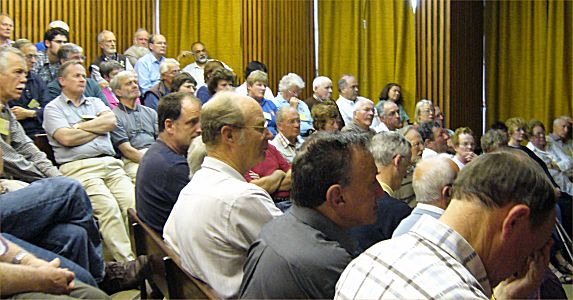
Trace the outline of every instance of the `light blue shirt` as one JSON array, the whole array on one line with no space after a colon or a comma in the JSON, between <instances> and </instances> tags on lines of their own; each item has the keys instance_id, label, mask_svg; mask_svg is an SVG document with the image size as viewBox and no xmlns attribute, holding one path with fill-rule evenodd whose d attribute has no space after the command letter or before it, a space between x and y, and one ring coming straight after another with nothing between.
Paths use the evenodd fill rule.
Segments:
<instances>
[{"instance_id":1,"label":"light blue shirt","mask_svg":"<svg viewBox=\"0 0 573 300\"><path fill-rule=\"evenodd\" d=\"M150 88L159 83L160 79L160 63L166 58L162 56L159 60L150 52L139 59L136 64L134 69L138 75L139 86L142 94Z\"/></svg>"},{"instance_id":2,"label":"light blue shirt","mask_svg":"<svg viewBox=\"0 0 573 300\"><path fill-rule=\"evenodd\" d=\"M308 106L304 101L300 100L297 109L301 122L300 127L300 132L303 136L308 130L313 129L312 121L313 122L310 110ZM278 108L279 109L285 106L290 106L289 100L284 99L280 91L273 100L273 101Z\"/></svg>"}]
</instances>

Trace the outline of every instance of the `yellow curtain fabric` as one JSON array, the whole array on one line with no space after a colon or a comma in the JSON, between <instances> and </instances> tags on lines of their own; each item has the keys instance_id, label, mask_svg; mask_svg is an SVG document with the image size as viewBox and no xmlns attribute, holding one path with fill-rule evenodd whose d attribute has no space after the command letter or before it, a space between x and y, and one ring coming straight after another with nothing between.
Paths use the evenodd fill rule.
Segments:
<instances>
[{"instance_id":1,"label":"yellow curtain fabric","mask_svg":"<svg viewBox=\"0 0 573 300\"><path fill-rule=\"evenodd\" d=\"M497 120L505 120L510 117L519 116L527 120L536 118L544 122L548 131L554 118L561 115L571 115L573 94L573 69L571 65L573 58L573 2L567 1L487 1L485 17L486 51L486 79L487 121L488 125Z\"/></svg>"},{"instance_id":2,"label":"yellow curtain fabric","mask_svg":"<svg viewBox=\"0 0 573 300\"><path fill-rule=\"evenodd\" d=\"M391 0L382 1L366 0L344 0L340 1L324 0L319 0L318 5L319 33L319 74L331 77L335 84L342 74L350 73L356 75L360 85L360 94L377 102L380 92L387 83L394 82L399 83L402 87L405 108L412 119L416 96L416 48L414 16L409 1ZM336 90L333 97L339 97Z\"/></svg>"},{"instance_id":3,"label":"yellow curtain fabric","mask_svg":"<svg viewBox=\"0 0 573 300\"><path fill-rule=\"evenodd\" d=\"M199 40L205 44L210 57L223 61L236 71L235 73L240 74L244 68L242 59L241 40L242 0L195 0L191 1L171 0L161 0L160 5L160 28L161 34L165 35L168 43L167 57L176 57L183 50L191 50L191 44ZM181 60L181 68L194 61L192 56Z\"/></svg>"}]
</instances>

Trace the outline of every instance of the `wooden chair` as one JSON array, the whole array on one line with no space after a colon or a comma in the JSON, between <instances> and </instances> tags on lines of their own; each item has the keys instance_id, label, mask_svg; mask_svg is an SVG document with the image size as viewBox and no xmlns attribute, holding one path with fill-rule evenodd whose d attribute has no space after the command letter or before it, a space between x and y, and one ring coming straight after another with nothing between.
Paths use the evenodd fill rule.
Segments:
<instances>
[{"instance_id":1,"label":"wooden chair","mask_svg":"<svg viewBox=\"0 0 573 300\"><path fill-rule=\"evenodd\" d=\"M52 162L54 166L57 166L55 159L53 150L51 146L48 141L47 134L36 134L33 139L34 143L39 149L40 151L44 152L47 156L48 159Z\"/></svg>"},{"instance_id":2,"label":"wooden chair","mask_svg":"<svg viewBox=\"0 0 573 300\"><path fill-rule=\"evenodd\" d=\"M153 285L164 295L166 299L219 299L211 288L206 284L192 276L183 269L180 257L163 241L162 237L140 219L134 209L128 209L128 216L131 230L135 241L135 251L137 255L147 255L151 269L150 275L146 278ZM143 281L141 285L141 299L147 299L148 295Z\"/></svg>"}]
</instances>

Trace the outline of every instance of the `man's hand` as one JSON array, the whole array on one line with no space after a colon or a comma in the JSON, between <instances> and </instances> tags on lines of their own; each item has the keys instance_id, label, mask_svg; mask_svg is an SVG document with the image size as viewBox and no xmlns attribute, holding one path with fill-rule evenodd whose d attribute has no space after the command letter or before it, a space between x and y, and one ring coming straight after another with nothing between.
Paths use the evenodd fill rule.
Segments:
<instances>
[{"instance_id":1,"label":"man's hand","mask_svg":"<svg viewBox=\"0 0 573 300\"><path fill-rule=\"evenodd\" d=\"M23 120L29 118L34 118L36 115L36 111L27 109L17 106L11 108L12 113L14 114L17 120Z\"/></svg>"},{"instance_id":2,"label":"man's hand","mask_svg":"<svg viewBox=\"0 0 573 300\"><path fill-rule=\"evenodd\" d=\"M464 158L468 163L472 161L473 159L477 157L477 156L478 155L473 152L467 152L463 154Z\"/></svg>"},{"instance_id":3,"label":"man's hand","mask_svg":"<svg viewBox=\"0 0 573 300\"><path fill-rule=\"evenodd\" d=\"M181 51L181 53L175 58L178 60L180 60L186 57L193 55L193 52L192 51L188 51L184 50L185 51Z\"/></svg>"},{"instance_id":4,"label":"man's hand","mask_svg":"<svg viewBox=\"0 0 573 300\"><path fill-rule=\"evenodd\" d=\"M290 106L291 107L295 109L297 109L300 101L301 101L301 100L295 97L291 97L289 100Z\"/></svg>"},{"instance_id":5,"label":"man's hand","mask_svg":"<svg viewBox=\"0 0 573 300\"><path fill-rule=\"evenodd\" d=\"M39 291L48 293L53 294L69 294L74 287L74 273L66 269L58 268L59 264L59 259L55 259L46 265L42 266L37 269L38 273L38 280L36 283Z\"/></svg>"},{"instance_id":6,"label":"man's hand","mask_svg":"<svg viewBox=\"0 0 573 300\"><path fill-rule=\"evenodd\" d=\"M260 175L252 171L249 171L249 176L250 176L252 180L259 179L260 179Z\"/></svg>"}]
</instances>

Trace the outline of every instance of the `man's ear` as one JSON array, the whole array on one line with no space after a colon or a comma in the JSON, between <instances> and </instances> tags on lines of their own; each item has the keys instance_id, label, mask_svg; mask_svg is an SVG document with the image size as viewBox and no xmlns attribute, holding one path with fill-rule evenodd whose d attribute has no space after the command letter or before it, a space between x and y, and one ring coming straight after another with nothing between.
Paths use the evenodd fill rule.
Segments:
<instances>
[{"instance_id":1,"label":"man's ear","mask_svg":"<svg viewBox=\"0 0 573 300\"><path fill-rule=\"evenodd\" d=\"M174 124L173 120L169 118L164 121L164 125L165 131L171 134L172 132L173 134L173 122Z\"/></svg>"},{"instance_id":2,"label":"man's ear","mask_svg":"<svg viewBox=\"0 0 573 300\"><path fill-rule=\"evenodd\" d=\"M335 210L345 204L342 193L342 186L338 184L334 184L327 189L326 196L326 200L331 208Z\"/></svg>"},{"instance_id":3,"label":"man's ear","mask_svg":"<svg viewBox=\"0 0 573 300\"><path fill-rule=\"evenodd\" d=\"M220 130L222 141L226 143L233 143L237 137L235 136L235 132L233 129L233 127L228 125L224 125Z\"/></svg>"},{"instance_id":4,"label":"man's ear","mask_svg":"<svg viewBox=\"0 0 573 300\"><path fill-rule=\"evenodd\" d=\"M524 226L529 226L529 219L531 211L529 207L523 204L517 204L510 208L507 212L502 222L502 238L505 240L509 239L516 234L520 236L523 234L517 230Z\"/></svg>"},{"instance_id":5,"label":"man's ear","mask_svg":"<svg viewBox=\"0 0 573 300\"><path fill-rule=\"evenodd\" d=\"M440 198L439 202L440 206L444 209L448 206L451 200L452 194L452 190L451 186L447 185L443 187L440 192Z\"/></svg>"},{"instance_id":6,"label":"man's ear","mask_svg":"<svg viewBox=\"0 0 573 300\"><path fill-rule=\"evenodd\" d=\"M392 166L393 164L394 168L398 168L399 164L401 160L402 159L403 159L400 154L396 154L392 160Z\"/></svg>"}]
</instances>

